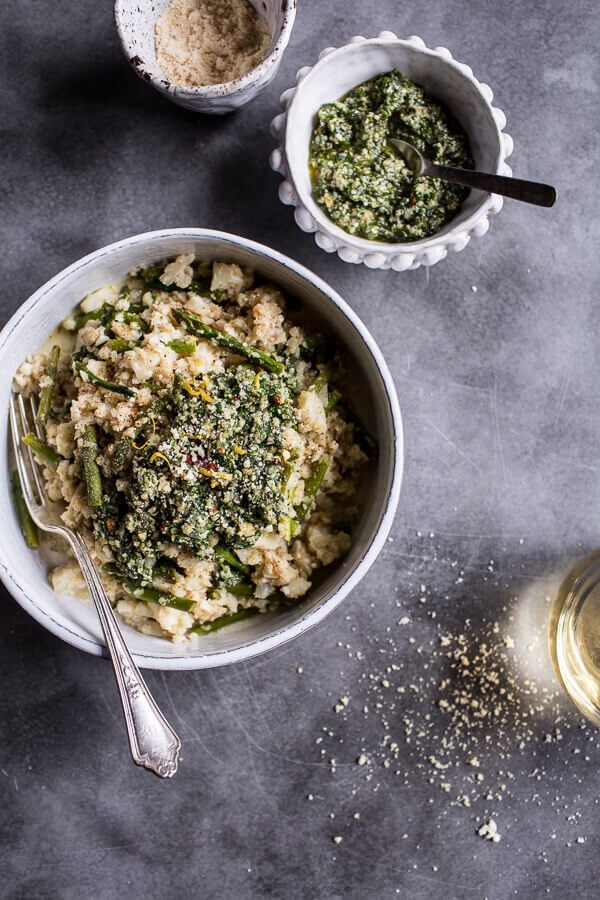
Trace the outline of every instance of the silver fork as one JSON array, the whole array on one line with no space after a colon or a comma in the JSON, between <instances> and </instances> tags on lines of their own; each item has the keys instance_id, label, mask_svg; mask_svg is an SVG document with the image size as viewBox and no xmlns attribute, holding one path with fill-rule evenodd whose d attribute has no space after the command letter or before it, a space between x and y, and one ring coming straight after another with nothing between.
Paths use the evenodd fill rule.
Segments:
<instances>
[{"instance_id":1,"label":"silver fork","mask_svg":"<svg viewBox=\"0 0 600 900\"><path fill-rule=\"evenodd\" d=\"M110 658L113 665L125 718L131 752L134 762L151 770L161 777L172 777L176 772L181 744L179 738L167 722L150 693L128 649L107 596L88 549L81 535L62 523L47 496L32 451L21 441L24 434L30 431L27 411L23 397L19 394L10 398L10 422L15 458L26 504L33 520L40 529L61 535L69 542L87 584L101 624ZM32 397L30 412L38 437L43 438L40 428L35 424L36 406Z\"/></svg>"}]
</instances>

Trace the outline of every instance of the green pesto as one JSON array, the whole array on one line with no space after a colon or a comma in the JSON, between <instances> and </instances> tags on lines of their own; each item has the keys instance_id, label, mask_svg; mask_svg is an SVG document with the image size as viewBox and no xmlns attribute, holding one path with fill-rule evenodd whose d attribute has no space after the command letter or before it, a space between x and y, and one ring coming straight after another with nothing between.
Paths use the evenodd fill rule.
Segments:
<instances>
[{"instance_id":1,"label":"green pesto","mask_svg":"<svg viewBox=\"0 0 600 900\"><path fill-rule=\"evenodd\" d=\"M467 193L466 189L434 178L414 176L406 164L389 145L389 137L409 141L434 163L468 168L472 167L466 135L444 107L433 100L424 90L394 69L363 83L335 102L320 107L310 146L310 169L314 198L332 221L349 234L377 241L402 242L418 240L432 235L455 215Z\"/></svg>"},{"instance_id":2,"label":"green pesto","mask_svg":"<svg viewBox=\"0 0 600 900\"><path fill-rule=\"evenodd\" d=\"M157 421L155 439L133 454L129 477L119 491L113 489L104 508L96 513L95 532L110 547L119 570L141 584L151 584L154 566L168 543L174 543L203 557L213 557L215 541L230 548L249 546L267 525L276 528L285 504L283 453L284 428L294 423L294 391L288 375L258 371L244 363L212 376L206 384L200 381L173 388L167 415ZM220 554L217 575L218 585L239 583L241 574L231 564L235 557L224 559Z\"/></svg>"}]
</instances>

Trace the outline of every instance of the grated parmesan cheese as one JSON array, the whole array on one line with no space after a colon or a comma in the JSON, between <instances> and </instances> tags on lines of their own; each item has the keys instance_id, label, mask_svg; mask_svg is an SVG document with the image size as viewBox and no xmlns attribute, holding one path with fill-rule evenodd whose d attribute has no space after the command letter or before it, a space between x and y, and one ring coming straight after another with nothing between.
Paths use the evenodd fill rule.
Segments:
<instances>
[{"instance_id":1,"label":"grated parmesan cheese","mask_svg":"<svg viewBox=\"0 0 600 900\"><path fill-rule=\"evenodd\" d=\"M246 0L172 0L157 21L155 33L157 61L165 74L173 83L186 87L226 83L247 74L265 58L269 50L270 36L266 21L258 15Z\"/></svg>"}]
</instances>

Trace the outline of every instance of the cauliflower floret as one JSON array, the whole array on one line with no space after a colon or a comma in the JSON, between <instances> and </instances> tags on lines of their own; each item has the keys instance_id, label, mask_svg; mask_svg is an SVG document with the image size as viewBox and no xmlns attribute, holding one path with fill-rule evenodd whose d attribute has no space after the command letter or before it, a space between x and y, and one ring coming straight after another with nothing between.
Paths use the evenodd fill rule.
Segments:
<instances>
[{"instance_id":1,"label":"cauliflower floret","mask_svg":"<svg viewBox=\"0 0 600 900\"><path fill-rule=\"evenodd\" d=\"M60 596L72 596L77 599L90 601L90 597L88 589L80 568L78 564L74 562L70 562L58 566L50 573L49 578L50 584L54 592Z\"/></svg>"},{"instance_id":2,"label":"cauliflower floret","mask_svg":"<svg viewBox=\"0 0 600 900\"><path fill-rule=\"evenodd\" d=\"M281 588L283 594L289 598L292 599L298 598L302 596L308 591L311 586L311 582L301 576L297 576L291 580L289 584Z\"/></svg>"},{"instance_id":3,"label":"cauliflower floret","mask_svg":"<svg viewBox=\"0 0 600 900\"><path fill-rule=\"evenodd\" d=\"M324 434L327 429L326 413L322 401L317 393L310 390L300 392L298 403L298 409L299 431L306 432L312 431L318 434Z\"/></svg>"},{"instance_id":4,"label":"cauliflower floret","mask_svg":"<svg viewBox=\"0 0 600 900\"><path fill-rule=\"evenodd\" d=\"M49 421L46 427L47 438L50 444L55 447L60 455L66 459L70 459L73 455L74 449L74 426L73 422L56 423Z\"/></svg>"},{"instance_id":5,"label":"cauliflower floret","mask_svg":"<svg viewBox=\"0 0 600 900\"><path fill-rule=\"evenodd\" d=\"M47 357L43 354L39 353L32 356L28 356L25 362L21 364L13 379L13 390L27 396L38 391L38 387L40 380L46 372L47 366Z\"/></svg>"},{"instance_id":6,"label":"cauliflower floret","mask_svg":"<svg viewBox=\"0 0 600 900\"><path fill-rule=\"evenodd\" d=\"M211 290L223 290L227 292L229 296L234 297L239 294L246 285L246 276L239 265L216 262L213 265L211 284L210 286Z\"/></svg>"},{"instance_id":7,"label":"cauliflower floret","mask_svg":"<svg viewBox=\"0 0 600 900\"><path fill-rule=\"evenodd\" d=\"M286 342L286 335L283 325L283 316L278 304L271 302L260 302L255 305L252 310L253 324L252 334L253 342L268 350Z\"/></svg>"},{"instance_id":8,"label":"cauliflower floret","mask_svg":"<svg viewBox=\"0 0 600 900\"><path fill-rule=\"evenodd\" d=\"M180 255L172 262L167 265L159 280L163 284L167 286L174 284L181 289L186 288L191 284L193 277L193 271L191 265L194 260L194 253Z\"/></svg>"},{"instance_id":9,"label":"cauliflower floret","mask_svg":"<svg viewBox=\"0 0 600 900\"><path fill-rule=\"evenodd\" d=\"M184 637L188 631L194 624L194 616L190 613L180 611L155 603L148 603L154 617L165 633L173 637Z\"/></svg>"},{"instance_id":10,"label":"cauliflower floret","mask_svg":"<svg viewBox=\"0 0 600 900\"><path fill-rule=\"evenodd\" d=\"M200 316L205 322L210 323L214 322L221 318L223 314L222 308L208 299L197 294L191 293L184 304L184 308L188 309L192 312Z\"/></svg>"},{"instance_id":11,"label":"cauliflower floret","mask_svg":"<svg viewBox=\"0 0 600 900\"><path fill-rule=\"evenodd\" d=\"M296 326L292 326L289 331L289 336L287 340L286 349L293 356L298 357L300 353L300 349L304 343L305 337L303 330Z\"/></svg>"},{"instance_id":12,"label":"cauliflower floret","mask_svg":"<svg viewBox=\"0 0 600 900\"><path fill-rule=\"evenodd\" d=\"M261 578L269 582L280 586L290 584L298 575L297 569L290 563L288 553L284 554L280 552L266 551L263 556L263 563L261 569Z\"/></svg>"},{"instance_id":13,"label":"cauliflower floret","mask_svg":"<svg viewBox=\"0 0 600 900\"><path fill-rule=\"evenodd\" d=\"M313 551L319 560L324 565L328 565L345 554L350 548L350 536L344 532L333 533L326 528L318 525L310 525L307 529L307 540L309 548Z\"/></svg>"},{"instance_id":14,"label":"cauliflower floret","mask_svg":"<svg viewBox=\"0 0 600 900\"><path fill-rule=\"evenodd\" d=\"M80 306L82 312L86 313L98 310L106 303L110 304L114 304L118 296L118 291L114 285L109 285L100 288L90 293L81 301Z\"/></svg>"},{"instance_id":15,"label":"cauliflower floret","mask_svg":"<svg viewBox=\"0 0 600 900\"><path fill-rule=\"evenodd\" d=\"M160 347L151 347L151 341L147 340L144 345L128 351L123 355L123 362L132 372L136 382L150 382L164 357L169 357L168 362L171 364L178 357L173 351L161 344Z\"/></svg>"},{"instance_id":16,"label":"cauliflower floret","mask_svg":"<svg viewBox=\"0 0 600 900\"><path fill-rule=\"evenodd\" d=\"M121 598L116 606L116 611L121 615L125 622L135 628L142 630L142 625L149 620L150 605L140 601L126 598Z\"/></svg>"}]
</instances>

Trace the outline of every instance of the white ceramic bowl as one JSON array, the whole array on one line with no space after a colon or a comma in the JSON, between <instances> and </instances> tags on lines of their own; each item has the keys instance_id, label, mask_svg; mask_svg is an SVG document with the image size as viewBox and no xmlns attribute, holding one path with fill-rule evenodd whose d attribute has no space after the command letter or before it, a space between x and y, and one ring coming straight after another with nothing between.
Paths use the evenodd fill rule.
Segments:
<instances>
[{"instance_id":1,"label":"white ceramic bowl","mask_svg":"<svg viewBox=\"0 0 600 900\"><path fill-rule=\"evenodd\" d=\"M20 307L0 333L0 352L6 376L0 384L1 408L6 410L11 387L11 376L27 354L36 351L52 331L89 291L122 278L134 267L190 251L206 259L220 259L254 267L264 277L277 283L290 295L299 299L312 326L335 336L347 356L353 377L346 390L348 399L380 445L377 457L364 469L363 513L353 532L351 552L294 608L258 616L203 636L190 645L174 644L164 639L144 635L123 625L131 651L141 667L168 669L189 669L216 666L251 657L288 641L323 619L359 583L384 545L398 502L403 466L403 440L401 416L393 382L386 363L369 332L344 300L312 272L276 251L234 235L203 229L170 229L135 236L103 248L72 264L40 288ZM95 655L105 654L102 635L93 606L71 598L58 598L48 586L46 565L38 553L26 548L14 510L9 488L8 415L0 417L0 446L4 447L1 465L0 497L4 511L3 539L0 543L0 578L24 609L52 633L79 648Z\"/></svg>"},{"instance_id":2,"label":"white ceramic bowl","mask_svg":"<svg viewBox=\"0 0 600 900\"><path fill-rule=\"evenodd\" d=\"M334 101L359 84L381 73L397 69L442 102L459 122L468 136L476 170L507 175L513 174L505 161L512 151L513 140L502 131L507 121L503 112L492 106L492 91L488 86L477 81L469 67L456 61L446 48L428 49L418 36L400 40L391 32L384 32L369 40L359 35L342 47L323 49L315 66L301 68L297 74L297 86L283 93L281 99L285 111L272 120L271 131L280 143L270 157L271 167L285 178L279 189L279 196L283 203L295 206L295 220L303 231L313 232L318 246L328 252L336 252L343 261L364 264L372 268L404 270L433 265L452 251L462 250L473 236L482 236L489 228L488 217L502 209L502 197L471 190L457 215L433 236L413 242L391 243L372 241L348 234L332 222L313 199L308 164L310 139L318 110L322 104Z\"/></svg>"},{"instance_id":3,"label":"white ceramic bowl","mask_svg":"<svg viewBox=\"0 0 600 900\"><path fill-rule=\"evenodd\" d=\"M115 0L114 9L115 22L124 52L137 74L173 102L199 113L222 114L232 112L246 104L264 89L275 76L290 38L296 14L296 0L248 0L257 12L265 18L271 35L271 45L267 57L247 74L227 83L191 88L173 84L158 65L155 49L155 25L170 0Z\"/></svg>"}]
</instances>

